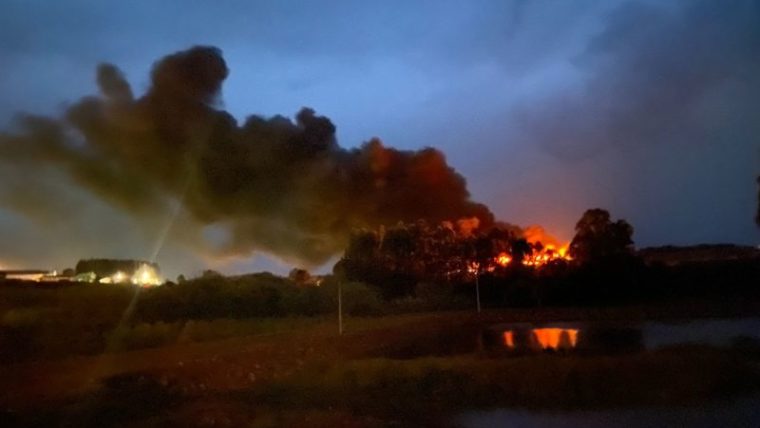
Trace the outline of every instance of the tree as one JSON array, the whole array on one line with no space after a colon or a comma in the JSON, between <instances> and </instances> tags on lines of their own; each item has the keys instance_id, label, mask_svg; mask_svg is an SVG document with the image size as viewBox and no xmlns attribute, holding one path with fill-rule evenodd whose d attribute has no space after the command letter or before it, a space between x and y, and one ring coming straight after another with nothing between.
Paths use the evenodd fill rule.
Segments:
<instances>
[{"instance_id":1,"label":"tree","mask_svg":"<svg viewBox=\"0 0 760 428\"><path fill-rule=\"evenodd\" d=\"M602 261L630 255L633 250L633 227L624 220L611 221L609 211L597 208L587 210L575 226L576 234L570 245L570 255L579 262L584 263Z\"/></svg>"},{"instance_id":2,"label":"tree","mask_svg":"<svg viewBox=\"0 0 760 428\"><path fill-rule=\"evenodd\" d=\"M216 279L223 278L223 275L219 272L215 270L209 269L207 269L202 272L201 277L203 279Z\"/></svg>"},{"instance_id":3,"label":"tree","mask_svg":"<svg viewBox=\"0 0 760 428\"><path fill-rule=\"evenodd\" d=\"M523 238L519 238L512 243L511 253L513 258L513 261L516 266L520 266L527 256L531 255L533 249L529 243Z\"/></svg>"},{"instance_id":4,"label":"tree","mask_svg":"<svg viewBox=\"0 0 760 428\"><path fill-rule=\"evenodd\" d=\"M294 283L299 286L309 285L313 283L313 279L310 273L306 269L300 268L293 268L289 273L288 278Z\"/></svg>"}]
</instances>

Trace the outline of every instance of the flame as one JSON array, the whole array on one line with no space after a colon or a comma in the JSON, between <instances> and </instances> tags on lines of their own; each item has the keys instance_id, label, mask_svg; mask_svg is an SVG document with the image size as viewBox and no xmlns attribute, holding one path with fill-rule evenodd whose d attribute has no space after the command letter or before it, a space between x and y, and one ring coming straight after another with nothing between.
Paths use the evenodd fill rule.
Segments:
<instances>
[{"instance_id":1,"label":"flame","mask_svg":"<svg viewBox=\"0 0 760 428\"><path fill-rule=\"evenodd\" d=\"M503 267L507 266L512 260L512 257L506 253L502 252L495 258L495 262L499 265Z\"/></svg>"},{"instance_id":2,"label":"flame","mask_svg":"<svg viewBox=\"0 0 760 428\"><path fill-rule=\"evenodd\" d=\"M530 245L530 252L522 257L522 265L537 268L558 260L569 261L573 259L569 256L569 243L559 244L557 240L544 232L540 226L532 226L524 230L524 238ZM507 252L500 252L497 256L481 261L467 261L465 267L458 271L474 275L485 272L495 272L499 267L504 268L510 265L514 260L514 256ZM473 228L478 228L478 219L474 217L470 219L460 219L457 223L457 233L463 235L472 233ZM454 225L450 222L442 222L444 227L454 230ZM547 244L538 239L546 239Z\"/></svg>"},{"instance_id":3,"label":"flame","mask_svg":"<svg viewBox=\"0 0 760 428\"><path fill-rule=\"evenodd\" d=\"M545 231L543 227L536 225L527 227L523 231L524 237L529 244L536 246L539 244L544 248L539 251L535 252L523 261L524 264L530 266L541 266L553 260L572 260L569 254L569 243L560 243L560 241Z\"/></svg>"},{"instance_id":4,"label":"flame","mask_svg":"<svg viewBox=\"0 0 760 428\"><path fill-rule=\"evenodd\" d=\"M479 272L480 264L481 263L475 262L471 262L468 266L468 272L472 274L476 274Z\"/></svg>"},{"instance_id":5,"label":"flame","mask_svg":"<svg viewBox=\"0 0 760 428\"><path fill-rule=\"evenodd\" d=\"M523 264L530 266L540 267L552 261L559 260L569 261L573 259L568 255L569 244L558 246L554 244L547 244L540 250L534 252L523 260Z\"/></svg>"},{"instance_id":6,"label":"flame","mask_svg":"<svg viewBox=\"0 0 760 428\"><path fill-rule=\"evenodd\" d=\"M503 332L503 335L504 345L508 347L509 348L513 348L515 347L514 340L514 333L510 330Z\"/></svg>"},{"instance_id":7,"label":"flame","mask_svg":"<svg viewBox=\"0 0 760 428\"><path fill-rule=\"evenodd\" d=\"M551 245L555 247L560 246L560 241L553 236L546 232L546 231L542 226L536 225L532 225L527 227L523 231L523 235L527 242L531 244L534 244L539 242L547 246Z\"/></svg>"},{"instance_id":8,"label":"flame","mask_svg":"<svg viewBox=\"0 0 760 428\"><path fill-rule=\"evenodd\" d=\"M523 259L522 264L526 266L540 267L554 260L563 260L568 261L573 259L568 254L568 245L565 245L557 249L552 245L548 245L541 250L528 255ZM502 252L493 259L494 263L502 267L506 267L512 262L513 258L509 254ZM493 269L489 269L491 272Z\"/></svg>"}]
</instances>

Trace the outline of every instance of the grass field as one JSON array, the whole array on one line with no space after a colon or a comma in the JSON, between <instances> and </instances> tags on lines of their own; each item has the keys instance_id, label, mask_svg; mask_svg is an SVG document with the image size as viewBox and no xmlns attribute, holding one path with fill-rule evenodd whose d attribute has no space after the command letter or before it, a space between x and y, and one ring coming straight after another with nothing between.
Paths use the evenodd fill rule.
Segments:
<instances>
[{"instance_id":1,"label":"grass field","mask_svg":"<svg viewBox=\"0 0 760 428\"><path fill-rule=\"evenodd\" d=\"M441 338L450 337L444 345L454 349L463 341L476 341L477 332L485 325L511 321L664 319L693 316L697 308L693 304L687 308L644 309L640 308L562 309L485 311L481 316L466 311L347 319L345 335L338 336L335 318L308 318L252 320L218 320L185 324L186 333L161 336L147 349L131 349L124 336L119 340L122 345L95 355L74 355L4 364L0 369L0 407L11 426L383 426L443 426L450 415L468 410L515 406L541 409L600 408L623 406L693 404L745 394L760 386L760 350L755 342L722 349L699 346L686 346L614 356L559 354L496 356L468 345L452 355L426 355L425 349L439 349ZM416 355L404 352L410 348L420 352ZM716 315L705 309L704 315Z\"/></svg>"}]
</instances>

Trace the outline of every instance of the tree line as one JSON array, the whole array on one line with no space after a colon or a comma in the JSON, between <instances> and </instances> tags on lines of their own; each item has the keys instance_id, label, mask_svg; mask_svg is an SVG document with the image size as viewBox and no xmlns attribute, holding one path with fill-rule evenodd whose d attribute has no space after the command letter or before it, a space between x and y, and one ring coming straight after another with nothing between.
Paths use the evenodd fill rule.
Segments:
<instances>
[{"instance_id":1,"label":"tree line","mask_svg":"<svg viewBox=\"0 0 760 428\"><path fill-rule=\"evenodd\" d=\"M633 258L633 227L624 220L613 221L607 211L599 208L586 211L576 225L575 236L569 246L569 257L547 257L540 267L526 265L522 262L548 250L542 242L527 242L518 228L497 225L483 230L460 229L449 223L431 224L423 220L412 223L399 223L393 227L374 230L362 229L353 233L343 257L334 267L335 273L353 281L365 282L378 288L387 299L413 294L417 284L424 283L460 285L471 282L475 276L483 275L496 278L505 278L541 269L543 275L564 271L571 267L628 261Z\"/></svg>"}]
</instances>

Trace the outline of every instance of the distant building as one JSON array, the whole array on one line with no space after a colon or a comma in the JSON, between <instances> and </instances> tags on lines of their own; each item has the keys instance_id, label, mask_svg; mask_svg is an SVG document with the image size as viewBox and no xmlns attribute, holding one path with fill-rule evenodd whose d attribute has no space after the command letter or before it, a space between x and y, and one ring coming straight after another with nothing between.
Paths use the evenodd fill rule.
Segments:
<instances>
[{"instance_id":1,"label":"distant building","mask_svg":"<svg viewBox=\"0 0 760 428\"><path fill-rule=\"evenodd\" d=\"M54 270L37 270L32 269L28 270L0 270L0 279L10 280L39 282L48 277L54 277L58 273Z\"/></svg>"},{"instance_id":2,"label":"distant building","mask_svg":"<svg viewBox=\"0 0 760 428\"><path fill-rule=\"evenodd\" d=\"M54 273L56 274L43 276L40 280L40 282L52 283L61 282L74 282L75 280L73 275L69 275L60 273Z\"/></svg>"}]
</instances>

